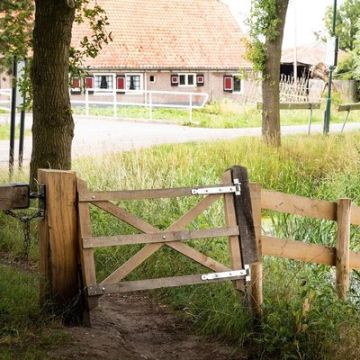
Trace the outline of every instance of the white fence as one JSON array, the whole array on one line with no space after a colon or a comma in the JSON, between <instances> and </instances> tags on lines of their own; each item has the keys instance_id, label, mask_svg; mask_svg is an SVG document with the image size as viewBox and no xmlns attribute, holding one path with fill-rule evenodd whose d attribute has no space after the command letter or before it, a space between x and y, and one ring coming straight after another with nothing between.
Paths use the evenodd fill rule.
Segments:
<instances>
[{"instance_id":1,"label":"white fence","mask_svg":"<svg viewBox=\"0 0 360 360\"><path fill-rule=\"evenodd\" d=\"M153 118L153 109L158 108L183 109L188 111L189 115L189 122L192 122L193 110L203 108L207 102L209 97L208 93L165 91L129 91L124 94L122 90L94 89L85 89L85 99L75 100L73 96L82 96L80 95L72 95L71 105L83 105L85 108L85 115L90 116L90 106L112 106L112 117L117 117L119 108L126 106L133 106L148 108L148 117L151 121ZM107 100L99 99L99 97L108 98ZM177 97L176 101L171 98Z\"/></svg>"},{"instance_id":2,"label":"white fence","mask_svg":"<svg viewBox=\"0 0 360 360\"><path fill-rule=\"evenodd\" d=\"M11 96L12 90L10 89L0 89L0 110L2 110L10 112L11 108Z\"/></svg>"}]
</instances>

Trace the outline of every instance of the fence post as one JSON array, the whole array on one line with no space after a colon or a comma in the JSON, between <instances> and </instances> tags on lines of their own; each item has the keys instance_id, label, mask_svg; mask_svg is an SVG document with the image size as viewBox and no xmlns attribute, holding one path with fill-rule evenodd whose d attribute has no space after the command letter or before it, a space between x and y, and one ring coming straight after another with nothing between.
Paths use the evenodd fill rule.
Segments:
<instances>
[{"instance_id":1,"label":"fence post","mask_svg":"<svg viewBox=\"0 0 360 360\"><path fill-rule=\"evenodd\" d=\"M151 122L152 120L152 93L150 90L149 95L149 116Z\"/></svg>"},{"instance_id":2,"label":"fence post","mask_svg":"<svg viewBox=\"0 0 360 360\"><path fill-rule=\"evenodd\" d=\"M76 202L76 173L72 171L65 171L40 169L38 172L38 179L39 183L45 185L46 199L46 205L45 218L39 223L40 267L41 278L40 289L40 300L43 305L50 304L60 311L68 309L68 313L64 315L71 317L71 321L82 321L75 316L81 314L78 307L82 306L79 302L69 310L69 304L74 305L74 299L78 298L80 287L78 269L79 250L78 243L78 224Z\"/></svg>"},{"instance_id":3,"label":"fence post","mask_svg":"<svg viewBox=\"0 0 360 360\"><path fill-rule=\"evenodd\" d=\"M189 96L189 122L191 125L192 121L192 110L193 104L192 93L190 93Z\"/></svg>"},{"instance_id":4,"label":"fence post","mask_svg":"<svg viewBox=\"0 0 360 360\"><path fill-rule=\"evenodd\" d=\"M336 285L338 296L341 300L346 300L349 287L349 278L350 274L349 261L350 232L351 210L351 200L345 198L343 199L339 199L337 205L337 231L336 254Z\"/></svg>"},{"instance_id":5,"label":"fence post","mask_svg":"<svg viewBox=\"0 0 360 360\"><path fill-rule=\"evenodd\" d=\"M88 118L89 114L89 94L88 89L85 89L85 101L86 115Z\"/></svg>"},{"instance_id":6,"label":"fence post","mask_svg":"<svg viewBox=\"0 0 360 360\"><path fill-rule=\"evenodd\" d=\"M251 269L251 300L253 311L256 316L261 319L262 315L263 291L263 273L262 254L261 231L261 186L257 184L251 184L250 191L251 189L251 199L255 233L258 255L259 261L252 264Z\"/></svg>"},{"instance_id":7,"label":"fence post","mask_svg":"<svg viewBox=\"0 0 360 360\"><path fill-rule=\"evenodd\" d=\"M113 117L116 118L117 114L117 95L116 88L114 88L113 97Z\"/></svg>"}]
</instances>

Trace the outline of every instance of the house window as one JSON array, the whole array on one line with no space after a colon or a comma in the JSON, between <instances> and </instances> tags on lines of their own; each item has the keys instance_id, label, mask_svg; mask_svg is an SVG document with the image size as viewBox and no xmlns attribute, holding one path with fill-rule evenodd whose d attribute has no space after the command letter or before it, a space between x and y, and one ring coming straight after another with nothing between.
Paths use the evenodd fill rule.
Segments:
<instances>
[{"instance_id":1,"label":"house window","mask_svg":"<svg viewBox=\"0 0 360 360\"><path fill-rule=\"evenodd\" d=\"M114 78L113 74L96 74L95 77L95 88L97 89L112 90L114 87Z\"/></svg>"},{"instance_id":2,"label":"house window","mask_svg":"<svg viewBox=\"0 0 360 360\"><path fill-rule=\"evenodd\" d=\"M179 86L186 86L191 87L195 86L195 82L196 74L191 74L191 73L189 74L179 74Z\"/></svg>"},{"instance_id":3,"label":"house window","mask_svg":"<svg viewBox=\"0 0 360 360\"><path fill-rule=\"evenodd\" d=\"M233 79L233 85L234 87L233 92L236 93L241 93L242 87L242 81L238 76L234 76Z\"/></svg>"},{"instance_id":4,"label":"house window","mask_svg":"<svg viewBox=\"0 0 360 360\"><path fill-rule=\"evenodd\" d=\"M150 83L155 83L156 81L155 75L150 75L149 78Z\"/></svg>"},{"instance_id":5,"label":"house window","mask_svg":"<svg viewBox=\"0 0 360 360\"><path fill-rule=\"evenodd\" d=\"M237 75L225 75L223 81L223 86L224 92L237 93L239 94L242 93L242 79Z\"/></svg>"},{"instance_id":6,"label":"house window","mask_svg":"<svg viewBox=\"0 0 360 360\"><path fill-rule=\"evenodd\" d=\"M126 91L138 91L142 90L142 74L126 74Z\"/></svg>"}]
</instances>

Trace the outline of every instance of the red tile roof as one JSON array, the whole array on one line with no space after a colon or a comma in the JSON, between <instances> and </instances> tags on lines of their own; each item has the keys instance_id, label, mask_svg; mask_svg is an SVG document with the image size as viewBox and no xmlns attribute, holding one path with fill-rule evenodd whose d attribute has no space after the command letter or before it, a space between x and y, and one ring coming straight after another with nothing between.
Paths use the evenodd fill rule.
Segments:
<instances>
[{"instance_id":1,"label":"red tile roof","mask_svg":"<svg viewBox=\"0 0 360 360\"><path fill-rule=\"evenodd\" d=\"M219 0L97 0L98 4L106 10L110 23L108 30L112 32L113 42L104 46L100 54L94 59L87 59L84 64L93 68L140 69L213 69L223 70L244 67L251 67L250 63L244 58L245 51L244 36L241 31L229 8ZM80 26L74 25L73 34L73 45L78 44L83 35L90 31L84 25Z\"/></svg>"}]
</instances>

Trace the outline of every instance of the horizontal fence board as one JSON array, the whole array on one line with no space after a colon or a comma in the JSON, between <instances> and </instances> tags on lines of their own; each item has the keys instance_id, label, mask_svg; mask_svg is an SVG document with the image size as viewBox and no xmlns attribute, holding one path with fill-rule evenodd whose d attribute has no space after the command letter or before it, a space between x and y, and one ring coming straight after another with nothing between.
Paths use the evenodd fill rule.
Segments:
<instances>
[{"instance_id":1,"label":"horizontal fence board","mask_svg":"<svg viewBox=\"0 0 360 360\"><path fill-rule=\"evenodd\" d=\"M285 103L285 102L279 104L281 110L305 110L316 109L320 109L320 103L311 103L305 102L291 103ZM262 108L262 103L257 103L257 109L261 110Z\"/></svg>"},{"instance_id":2,"label":"horizontal fence board","mask_svg":"<svg viewBox=\"0 0 360 360\"><path fill-rule=\"evenodd\" d=\"M305 197L266 190L262 189L261 196L261 203L262 209L272 210L274 211L288 213L296 215L305 216L321 219L330 220L336 220L336 216L337 203L328 201L311 199Z\"/></svg>"},{"instance_id":3,"label":"horizontal fence board","mask_svg":"<svg viewBox=\"0 0 360 360\"><path fill-rule=\"evenodd\" d=\"M126 281L114 284L105 284L98 286L88 286L88 295L91 296L98 295L102 293L123 293L135 291L148 290L162 288L175 287L187 285L204 284L241 279L245 276L236 276L214 280L202 280L201 277L203 275L193 275L179 276L160 278L143 280L131 281Z\"/></svg>"},{"instance_id":4,"label":"horizontal fence board","mask_svg":"<svg viewBox=\"0 0 360 360\"><path fill-rule=\"evenodd\" d=\"M262 236L263 255L276 256L310 263L323 264L332 266L336 266L336 252L335 248L317 244L310 244L299 241L282 239L266 236ZM360 269L360 253L350 251L350 268L356 269Z\"/></svg>"},{"instance_id":5,"label":"horizontal fence board","mask_svg":"<svg viewBox=\"0 0 360 360\"><path fill-rule=\"evenodd\" d=\"M350 104L345 104L339 105L337 110L341 112L342 111L359 110L360 110L360 103L352 103Z\"/></svg>"},{"instance_id":6,"label":"horizontal fence board","mask_svg":"<svg viewBox=\"0 0 360 360\"><path fill-rule=\"evenodd\" d=\"M158 243L167 242L191 240L220 237L225 237L239 235L239 228L235 226L236 227L218 228L189 231L180 231L162 232L150 234L121 235L117 236L86 237L83 240L83 248L90 248L125 245L138 244Z\"/></svg>"},{"instance_id":7,"label":"horizontal fence board","mask_svg":"<svg viewBox=\"0 0 360 360\"><path fill-rule=\"evenodd\" d=\"M351 224L356 225L360 225L360 208L355 206L352 206L351 209L351 213L350 217L351 221L350 220Z\"/></svg>"},{"instance_id":8,"label":"horizontal fence board","mask_svg":"<svg viewBox=\"0 0 360 360\"><path fill-rule=\"evenodd\" d=\"M17 185L0 186L0 210L4 210L21 209L29 207L30 195L30 190L29 185L25 184L15 184Z\"/></svg>"}]
</instances>

